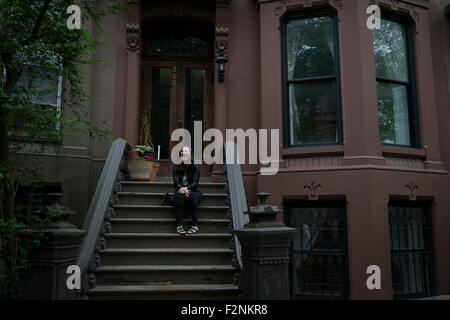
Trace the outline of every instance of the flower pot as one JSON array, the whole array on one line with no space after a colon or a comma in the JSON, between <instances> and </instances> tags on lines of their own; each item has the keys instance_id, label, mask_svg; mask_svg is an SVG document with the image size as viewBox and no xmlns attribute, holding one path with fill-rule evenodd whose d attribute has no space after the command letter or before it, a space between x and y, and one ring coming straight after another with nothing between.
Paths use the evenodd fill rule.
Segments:
<instances>
[{"instance_id":1,"label":"flower pot","mask_svg":"<svg viewBox=\"0 0 450 320\"><path fill-rule=\"evenodd\" d=\"M129 180L136 181L154 181L159 167L159 163L150 161L134 160L131 159L126 162L128 162Z\"/></svg>"}]
</instances>

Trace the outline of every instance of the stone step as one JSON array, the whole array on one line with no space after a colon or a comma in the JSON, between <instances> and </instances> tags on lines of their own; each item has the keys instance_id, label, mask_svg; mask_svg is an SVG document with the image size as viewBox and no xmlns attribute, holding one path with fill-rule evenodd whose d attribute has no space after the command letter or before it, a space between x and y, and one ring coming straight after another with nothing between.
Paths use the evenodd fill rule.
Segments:
<instances>
[{"instance_id":1,"label":"stone step","mask_svg":"<svg viewBox=\"0 0 450 320\"><path fill-rule=\"evenodd\" d=\"M187 285L183 284L174 284L172 285L129 285L125 286L103 285L96 286L94 289L90 290L89 295L91 299L131 299L135 300L140 299L169 300L233 300L238 298L239 290L237 286L230 284L209 285L197 284L196 285L190 284Z\"/></svg>"},{"instance_id":2,"label":"stone step","mask_svg":"<svg viewBox=\"0 0 450 320\"><path fill-rule=\"evenodd\" d=\"M159 192L154 193L138 192L118 192L117 194L119 197L119 205L160 205L165 197L165 193ZM218 194L204 193L201 201L201 205L205 206L218 205L224 205L227 195L225 194Z\"/></svg>"},{"instance_id":3,"label":"stone step","mask_svg":"<svg viewBox=\"0 0 450 320\"><path fill-rule=\"evenodd\" d=\"M207 248L156 248L152 249L105 249L100 251L101 266L126 265L232 265L232 256L233 252L231 249Z\"/></svg>"},{"instance_id":4,"label":"stone step","mask_svg":"<svg viewBox=\"0 0 450 320\"><path fill-rule=\"evenodd\" d=\"M141 219L119 218L111 218L111 233L175 233L176 229L176 219ZM229 232L230 219L199 219L198 223L201 233L225 233ZM183 219L185 230L188 230L192 226L191 219Z\"/></svg>"},{"instance_id":5,"label":"stone step","mask_svg":"<svg viewBox=\"0 0 450 320\"><path fill-rule=\"evenodd\" d=\"M171 218L175 216L175 208L172 206L150 205L114 205L115 215L116 218ZM215 206L205 206L201 205L198 212L199 216L204 219L227 219L228 215L227 213L228 209L228 206L221 205ZM186 210L186 216L190 217L189 210Z\"/></svg>"},{"instance_id":6,"label":"stone step","mask_svg":"<svg viewBox=\"0 0 450 320\"><path fill-rule=\"evenodd\" d=\"M133 285L179 284L232 284L235 270L232 266L226 265L185 266L158 265L152 266L147 266L106 266L100 267L95 270L97 285Z\"/></svg>"},{"instance_id":7,"label":"stone step","mask_svg":"<svg viewBox=\"0 0 450 320\"><path fill-rule=\"evenodd\" d=\"M175 191L173 181L163 182L149 182L127 181L121 181L121 192L143 192L148 193L167 192L171 192ZM200 182L200 190L204 193L220 194L225 193L225 188L226 184L224 183Z\"/></svg>"},{"instance_id":8,"label":"stone step","mask_svg":"<svg viewBox=\"0 0 450 320\"><path fill-rule=\"evenodd\" d=\"M232 236L230 233L200 233L191 235L181 236L174 232L172 233L111 233L105 234L106 244L106 248L130 248L142 249L149 248L205 248L206 244L210 248L230 248L230 243Z\"/></svg>"}]
</instances>

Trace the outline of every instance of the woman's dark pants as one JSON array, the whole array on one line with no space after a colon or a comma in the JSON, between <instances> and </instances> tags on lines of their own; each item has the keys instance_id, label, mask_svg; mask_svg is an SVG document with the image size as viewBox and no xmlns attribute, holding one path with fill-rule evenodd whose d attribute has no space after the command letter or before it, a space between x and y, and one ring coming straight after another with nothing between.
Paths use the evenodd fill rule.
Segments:
<instances>
[{"instance_id":1,"label":"woman's dark pants","mask_svg":"<svg viewBox=\"0 0 450 320\"><path fill-rule=\"evenodd\" d=\"M189 197L187 197L183 194L176 192L175 199L176 218L177 222L177 226L183 225L183 220L184 210L186 205L190 206L192 215L192 225L197 226L198 224L198 213L199 193L196 191L190 191Z\"/></svg>"}]
</instances>

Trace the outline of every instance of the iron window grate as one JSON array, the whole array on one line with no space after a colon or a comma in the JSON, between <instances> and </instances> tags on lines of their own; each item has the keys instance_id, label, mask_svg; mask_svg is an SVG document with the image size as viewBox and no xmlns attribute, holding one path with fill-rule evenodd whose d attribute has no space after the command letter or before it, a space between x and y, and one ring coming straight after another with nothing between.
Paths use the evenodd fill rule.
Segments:
<instances>
[{"instance_id":1,"label":"iron window grate","mask_svg":"<svg viewBox=\"0 0 450 320\"><path fill-rule=\"evenodd\" d=\"M320 206L302 205L289 207L287 211L287 225L297 229L291 247L290 275L291 295L292 299L348 299L348 267L347 244L347 233L345 211L345 207L340 205L332 206Z\"/></svg>"},{"instance_id":2,"label":"iron window grate","mask_svg":"<svg viewBox=\"0 0 450 320\"><path fill-rule=\"evenodd\" d=\"M389 210L390 236L392 276L394 299L420 298L433 295L434 287L434 269L431 230L431 217L426 207L390 205Z\"/></svg>"}]
</instances>

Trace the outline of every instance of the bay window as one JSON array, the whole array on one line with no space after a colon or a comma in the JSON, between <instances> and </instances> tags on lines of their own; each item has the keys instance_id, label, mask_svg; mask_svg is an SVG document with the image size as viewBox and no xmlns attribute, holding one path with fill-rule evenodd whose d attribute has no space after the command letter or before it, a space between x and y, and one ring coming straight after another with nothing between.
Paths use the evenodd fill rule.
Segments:
<instances>
[{"instance_id":1,"label":"bay window","mask_svg":"<svg viewBox=\"0 0 450 320\"><path fill-rule=\"evenodd\" d=\"M331 144L340 144L342 135L340 121L340 99L339 66L336 15L330 11L320 13L304 13L300 15L292 16L284 20L282 25L283 57L284 98L285 130L284 134L286 146L297 146Z\"/></svg>"},{"instance_id":2,"label":"bay window","mask_svg":"<svg viewBox=\"0 0 450 320\"><path fill-rule=\"evenodd\" d=\"M378 111L378 118L380 139L383 144L418 147L419 145L415 91L415 84L413 63L412 40L411 26L408 22L397 17L392 17L385 15L381 21L381 29L374 29L373 40L375 63Z\"/></svg>"}]
</instances>

